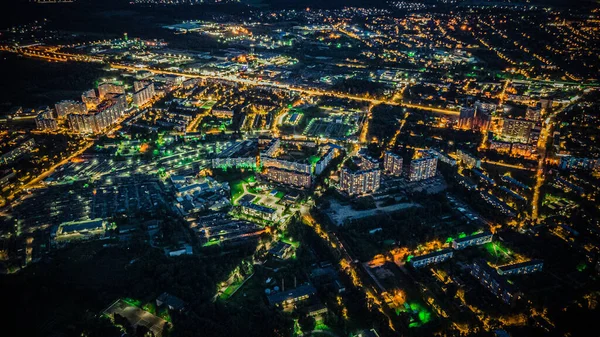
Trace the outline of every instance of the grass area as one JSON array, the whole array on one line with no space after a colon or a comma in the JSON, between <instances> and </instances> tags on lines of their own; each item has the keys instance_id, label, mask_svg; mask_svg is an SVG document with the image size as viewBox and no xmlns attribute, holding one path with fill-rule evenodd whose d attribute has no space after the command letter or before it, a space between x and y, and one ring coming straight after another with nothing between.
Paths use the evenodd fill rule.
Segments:
<instances>
[{"instance_id":1,"label":"grass area","mask_svg":"<svg viewBox=\"0 0 600 337\"><path fill-rule=\"evenodd\" d=\"M123 298L122 301L132 306L139 307L137 308L142 308L142 302L139 300L134 299L130 298Z\"/></svg>"},{"instance_id":2,"label":"grass area","mask_svg":"<svg viewBox=\"0 0 600 337\"><path fill-rule=\"evenodd\" d=\"M282 199L285 195L285 193L281 191L278 191L275 195L276 198L278 199Z\"/></svg>"},{"instance_id":3,"label":"grass area","mask_svg":"<svg viewBox=\"0 0 600 337\"><path fill-rule=\"evenodd\" d=\"M223 293L219 295L219 298L222 300L226 300L234 294L241 285L243 283L239 282L237 282L232 284L223 291Z\"/></svg>"},{"instance_id":4,"label":"grass area","mask_svg":"<svg viewBox=\"0 0 600 337\"><path fill-rule=\"evenodd\" d=\"M403 308L396 308L396 313L399 314L402 312L406 312L411 314L410 319L409 328L414 328L422 326L426 324L431 321L432 317L432 313L428 311L425 307L415 302L406 302Z\"/></svg>"},{"instance_id":5,"label":"grass area","mask_svg":"<svg viewBox=\"0 0 600 337\"><path fill-rule=\"evenodd\" d=\"M296 248L298 248L300 244L300 242L295 242L291 240L288 238L281 238L280 241L291 245L295 247Z\"/></svg>"},{"instance_id":6,"label":"grass area","mask_svg":"<svg viewBox=\"0 0 600 337\"><path fill-rule=\"evenodd\" d=\"M154 315L156 315L156 306L154 302L148 302L141 308L144 310Z\"/></svg>"},{"instance_id":7,"label":"grass area","mask_svg":"<svg viewBox=\"0 0 600 337\"><path fill-rule=\"evenodd\" d=\"M314 165L315 164L320 160L320 157L316 155L311 155L313 156L310 156L308 160L309 160L310 163Z\"/></svg>"},{"instance_id":8,"label":"grass area","mask_svg":"<svg viewBox=\"0 0 600 337\"><path fill-rule=\"evenodd\" d=\"M164 307L162 308L160 308L156 315L161 318L170 323L172 323L172 319L169 312L168 308Z\"/></svg>"},{"instance_id":9,"label":"grass area","mask_svg":"<svg viewBox=\"0 0 600 337\"><path fill-rule=\"evenodd\" d=\"M495 261L490 261L497 265L502 264L510 263L513 259L513 257L509 249L505 247L499 242L494 242L488 243L482 246Z\"/></svg>"},{"instance_id":10,"label":"grass area","mask_svg":"<svg viewBox=\"0 0 600 337\"><path fill-rule=\"evenodd\" d=\"M238 180L231 182L230 186L231 190L232 202L234 203L243 195L245 190L244 187L245 182L242 180Z\"/></svg>"},{"instance_id":11,"label":"grass area","mask_svg":"<svg viewBox=\"0 0 600 337\"><path fill-rule=\"evenodd\" d=\"M254 193L255 189L247 185L256 182L256 177L253 175L249 175L245 177L239 177L239 174L237 179L230 180L229 182L231 190L232 202L236 203L239 198L245 193L245 188L250 192Z\"/></svg>"}]
</instances>

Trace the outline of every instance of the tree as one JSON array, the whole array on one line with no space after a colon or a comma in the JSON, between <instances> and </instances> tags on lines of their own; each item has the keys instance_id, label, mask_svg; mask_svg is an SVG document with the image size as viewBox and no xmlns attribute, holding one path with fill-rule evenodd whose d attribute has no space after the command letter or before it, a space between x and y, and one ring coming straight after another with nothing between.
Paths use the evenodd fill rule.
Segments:
<instances>
[{"instance_id":1,"label":"tree","mask_svg":"<svg viewBox=\"0 0 600 337\"><path fill-rule=\"evenodd\" d=\"M316 323L315 319L311 316L306 315L302 316L298 319L298 324L299 324L302 331L306 333L314 330Z\"/></svg>"}]
</instances>

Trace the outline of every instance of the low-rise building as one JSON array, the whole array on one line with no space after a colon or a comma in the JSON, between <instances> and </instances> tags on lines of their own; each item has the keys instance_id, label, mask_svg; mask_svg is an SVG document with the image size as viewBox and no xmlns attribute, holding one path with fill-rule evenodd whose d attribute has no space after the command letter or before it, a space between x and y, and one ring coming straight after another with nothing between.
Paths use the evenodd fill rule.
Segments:
<instances>
[{"instance_id":1,"label":"low-rise building","mask_svg":"<svg viewBox=\"0 0 600 337\"><path fill-rule=\"evenodd\" d=\"M501 276L497 272L494 268L490 267L484 260L476 260L471 266L470 274L480 281L479 282L493 294L507 304L514 305L520 296L519 292Z\"/></svg>"},{"instance_id":2,"label":"low-rise building","mask_svg":"<svg viewBox=\"0 0 600 337\"><path fill-rule=\"evenodd\" d=\"M481 233L457 239L452 242L452 248L458 250L463 249L470 246L481 245L491 242L493 238L493 234L488 232Z\"/></svg>"},{"instance_id":3,"label":"low-rise building","mask_svg":"<svg viewBox=\"0 0 600 337\"><path fill-rule=\"evenodd\" d=\"M502 266L497 269L499 275L509 275L524 274L528 274L536 272L541 271L543 267L543 260L532 260L524 262L508 265Z\"/></svg>"},{"instance_id":4,"label":"low-rise building","mask_svg":"<svg viewBox=\"0 0 600 337\"><path fill-rule=\"evenodd\" d=\"M453 249L444 249L439 251L415 257L412 258L409 262L413 267L418 268L423 267L430 264L439 263L447 260L453 257Z\"/></svg>"},{"instance_id":5,"label":"low-rise building","mask_svg":"<svg viewBox=\"0 0 600 337\"><path fill-rule=\"evenodd\" d=\"M242 213L255 217L271 221L274 221L276 218L276 210L272 208L255 204L251 202L242 202L240 204Z\"/></svg>"},{"instance_id":6,"label":"low-rise building","mask_svg":"<svg viewBox=\"0 0 600 337\"><path fill-rule=\"evenodd\" d=\"M308 284L306 285L302 285L292 290L287 291L283 291L268 295L267 297L270 305L278 307L287 307L295 304L296 303L303 302L316 295L316 290L313 285Z\"/></svg>"},{"instance_id":7,"label":"low-rise building","mask_svg":"<svg viewBox=\"0 0 600 337\"><path fill-rule=\"evenodd\" d=\"M105 232L107 228L107 222L100 218L95 219L78 221L71 221L62 223L56 227L56 231L52 233L52 235L56 241L64 241L88 239L95 237L102 236Z\"/></svg>"},{"instance_id":8,"label":"low-rise building","mask_svg":"<svg viewBox=\"0 0 600 337\"><path fill-rule=\"evenodd\" d=\"M166 292L164 292L157 298L156 299L156 305L159 307L164 306L168 307L169 310L173 310L181 312L184 311L185 307L185 302L179 298L170 294Z\"/></svg>"}]
</instances>

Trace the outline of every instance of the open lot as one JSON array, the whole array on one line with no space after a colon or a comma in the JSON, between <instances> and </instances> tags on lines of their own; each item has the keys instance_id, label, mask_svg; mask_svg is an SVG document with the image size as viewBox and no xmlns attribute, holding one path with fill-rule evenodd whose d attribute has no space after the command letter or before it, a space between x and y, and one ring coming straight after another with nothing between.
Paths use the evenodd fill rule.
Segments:
<instances>
[{"instance_id":1,"label":"open lot","mask_svg":"<svg viewBox=\"0 0 600 337\"><path fill-rule=\"evenodd\" d=\"M169 323L161 318L139 308L128 304L121 300L118 300L105 310L103 314L111 316L115 314L121 315L128 320L133 327L143 326L147 328L157 337L161 337L165 325Z\"/></svg>"},{"instance_id":2,"label":"open lot","mask_svg":"<svg viewBox=\"0 0 600 337\"><path fill-rule=\"evenodd\" d=\"M328 211L328 215L332 222L338 226L342 225L348 221L365 218L380 214L399 211L403 209L414 207L420 207L420 205L415 203L402 203L385 206L378 206L377 208L365 210L354 210L351 205L343 205L336 200L332 198L330 208Z\"/></svg>"}]
</instances>

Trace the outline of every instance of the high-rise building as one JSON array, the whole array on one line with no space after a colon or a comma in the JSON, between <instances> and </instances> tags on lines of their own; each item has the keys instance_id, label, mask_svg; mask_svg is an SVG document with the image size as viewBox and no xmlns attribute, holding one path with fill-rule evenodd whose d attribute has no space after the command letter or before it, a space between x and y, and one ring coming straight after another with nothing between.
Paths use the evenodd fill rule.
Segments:
<instances>
[{"instance_id":1,"label":"high-rise building","mask_svg":"<svg viewBox=\"0 0 600 337\"><path fill-rule=\"evenodd\" d=\"M527 107L525 118L525 119L536 122L540 120L541 116L541 108L535 107Z\"/></svg>"},{"instance_id":2,"label":"high-rise building","mask_svg":"<svg viewBox=\"0 0 600 337\"><path fill-rule=\"evenodd\" d=\"M358 164L362 170L366 170L377 169L381 166L378 160L372 157L367 153L366 149L362 148L359 152L359 162Z\"/></svg>"},{"instance_id":3,"label":"high-rise building","mask_svg":"<svg viewBox=\"0 0 600 337\"><path fill-rule=\"evenodd\" d=\"M420 158L412 160L410 164L409 177L409 181L419 181L431 178L436 175L437 167L437 158L432 156L425 156Z\"/></svg>"},{"instance_id":4,"label":"high-rise building","mask_svg":"<svg viewBox=\"0 0 600 337\"><path fill-rule=\"evenodd\" d=\"M491 125L492 119L492 115L497 108L497 105L493 103L488 103L479 101L475 101L475 116L473 124L473 127L477 128L480 130L485 131L489 129Z\"/></svg>"},{"instance_id":5,"label":"high-rise building","mask_svg":"<svg viewBox=\"0 0 600 337\"><path fill-rule=\"evenodd\" d=\"M151 83L145 82L138 81L134 82L134 92L133 98L134 104L138 106L138 107L143 105L150 101L155 95L154 83L150 82Z\"/></svg>"},{"instance_id":6,"label":"high-rise building","mask_svg":"<svg viewBox=\"0 0 600 337\"><path fill-rule=\"evenodd\" d=\"M82 102L86 105L88 109L93 108L97 105L99 104L100 100L93 88L82 93Z\"/></svg>"},{"instance_id":7,"label":"high-rise building","mask_svg":"<svg viewBox=\"0 0 600 337\"><path fill-rule=\"evenodd\" d=\"M49 131L54 131L58 129L58 123L56 119L54 119L53 115L52 110L41 111L35 118L36 127L38 130Z\"/></svg>"},{"instance_id":8,"label":"high-rise building","mask_svg":"<svg viewBox=\"0 0 600 337\"><path fill-rule=\"evenodd\" d=\"M68 117L69 123L71 130L77 133L99 133L114 124L118 119L124 115L126 104L124 95L117 94L112 96L110 99L103 102L95 109L83 114L70 114Z\"/></svg>"},{"instance_id":9,"label":"high-rise building","mask_svg":"<svg viewBox=\"0 0 600 337\"><path fill-rule=\"evenodd\" d=\"M553 99L549 98L541 98L539 102L542 109L548 110L548 109L552 108L553 103Z\"/></svg>"},{"instance_id":10,"label":"high-rise building","mask_svg":"<svg viewBox=\"0 0 600 337\"><path fill-rule=\"evenodd\" d=\"M462 129L469 129L473 127L473 124L475 116L475 108L469 107L461 107L460 112L458 124L458 127Z\"/></svg>"},{"instance_id":11,"label":"high-rise building","mask_svg":"<svg viewBox=\"0 0 600 337\"><path fill-rule=\"evenodd\" d=\"M74 132L84 134L94 133L96 129L94 119L94 115L90 113L83 114L72 114L68 115L68 120L70 129Z\"/></svg>"},{"instance_id":12,"label":"high-rise building","mask_svg":"<svg viewBox=\"0 0 600 337\"><path fill-rule=\"evenodd\" d=\"M347 168L342 168L340 175L340 189L350 195L360 195L374 192L380 187L380 177L381 171L378 169L356 171L352 171Z\"/></svg>"},{"instance_id":13,"label":"high-rise building","mask_svg":"<svg viewBox=\"0 0 600 337\"><path fill-rule=\"evenodd\" d=\"M124 94L125 90L123 85L117 83L105 82L106 83L99 84L98 87L98 96L100 100L101 100L105 99L106 95L111 94Z\"/></svg>"},{"instance_id":14,"label":"high-rise building","mask_svg":"<svg viewBox=\"0 0 600 337\"><path fill-rule=\"evenodd\" d=\"M471 168L475 167L480 168L481 164L481 160L473 155L472 155L466 151L459 149L458 149L456 153L458 158L466 167Z\"/></svg>"},{"instance_id":15,"label":"high-rise building","mask_svg":"<svg viewBox=\"0 0 600 337\"><path fill-rule=\"evenodd\" d=\"M330 147L324 155L319 159L315 165L315 174L319 175L320 174L322 173L329 164L337 155L337 149L333 147Z\"/></svg>"},{"instance_id":16,"label":"high-rise building","mask_svg":"<svg viewBox=\"0 0 600 337\"><path fill-rule=\"evenodd\" d=\"M385 172L391 175L398 176L402 174L403 159L401 156L390 151L386 151L384 157L384 168Z\"/></svg>"},{"instance_id":17,"label":"high-rise building","mask_svg":"<svg viewBox=\"0 0 600 337\"><path fill-rule=\"evenodd\" d=\"M82 114L88 112L87 106L83 102L79 102L71 100L64 100L55 104L55 108L58 119L66 118L70 114Z\"/></svg>"},{"instance_id":18,"label":"high-rise building","mask_svg":"<svg viewBox=\"0 0 600 337\"><path fill-rule=\"evenodd\" d=\"M508 141L515 142L520 142L524 143L528 142L530 136L531 130L534 126L534 122L526 120L520 119L504 118L503 122L502 131L502 138Z\"/></svg>"}]
</instances>

